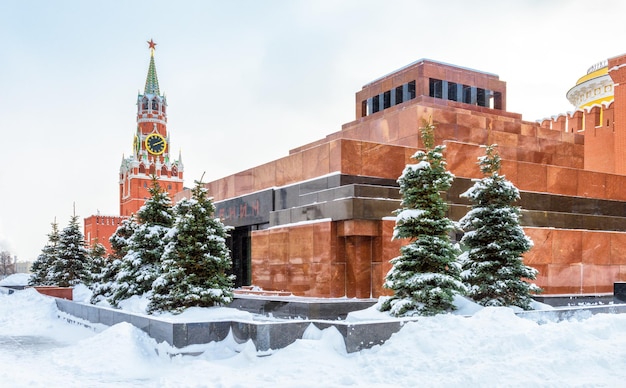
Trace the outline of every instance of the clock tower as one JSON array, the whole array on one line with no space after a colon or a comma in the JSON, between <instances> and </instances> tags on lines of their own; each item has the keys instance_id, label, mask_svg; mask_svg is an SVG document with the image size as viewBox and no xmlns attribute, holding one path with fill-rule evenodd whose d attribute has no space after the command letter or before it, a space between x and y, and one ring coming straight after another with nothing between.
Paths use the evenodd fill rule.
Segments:
<instances>
[{"instance_id":1,"label":"clock tower","mask_svg":"<svg viewBox=\"0 0 626 388\"><path fill-rule=\"evenodd\" d=\"M137 126L134 134L132 154L128 157L123 157L120 169L120 216L125 217L136 213L150 195L148 191L152 184L152 179L155 175L162 189L166 190L171 198L177 193L183 191L183 166L180 152L177 160L173 160L171 155L170 136L167 130L167 104L166 97L160 92L154 57L156 43L152 39L148 43L150 51L150 61L144 90L143 94L139 94L137 98Z\"/></svg>"}]
</instances>

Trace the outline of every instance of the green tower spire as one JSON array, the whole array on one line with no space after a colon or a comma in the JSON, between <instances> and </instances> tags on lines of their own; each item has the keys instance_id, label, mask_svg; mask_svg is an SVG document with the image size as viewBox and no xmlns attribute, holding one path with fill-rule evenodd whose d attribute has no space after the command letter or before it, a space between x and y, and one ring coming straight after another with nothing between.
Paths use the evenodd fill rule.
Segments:
<instances>
[{"instance_id":1,"label":"green tower spire","mask_svg":"<svg viewBox=\"0 0 626 388\"><path fill-rule=\"evenodd\" d=\"M144 91L144 95L148 94L155 95L160 95L160 91L154 58L154 53L156 44L152 39L148 42L151 54L150 62L147 77Z\"/></svg>"}]
</instances>

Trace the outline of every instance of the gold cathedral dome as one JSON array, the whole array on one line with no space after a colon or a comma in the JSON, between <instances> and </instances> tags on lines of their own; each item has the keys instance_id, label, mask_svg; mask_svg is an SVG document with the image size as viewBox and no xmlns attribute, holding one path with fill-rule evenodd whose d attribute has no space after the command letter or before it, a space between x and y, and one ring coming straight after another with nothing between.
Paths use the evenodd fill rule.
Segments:
<instances>
[{"instance_id":1,"label":"gold cathedral dome","mask_svg":"<svg viewBox=\"0 0 626 388\"><path fill-rule=\"evenodd\" d=\"M589 68L586 75L578 79L575 86L567 92L566 97L577 110L581 109L590 108L597 105L600 106L604 103L608 103L612 102L614 97L613 90L613 82L608 73L608 61L604 60L595 64Z\"/></svg>"}]
</instances>

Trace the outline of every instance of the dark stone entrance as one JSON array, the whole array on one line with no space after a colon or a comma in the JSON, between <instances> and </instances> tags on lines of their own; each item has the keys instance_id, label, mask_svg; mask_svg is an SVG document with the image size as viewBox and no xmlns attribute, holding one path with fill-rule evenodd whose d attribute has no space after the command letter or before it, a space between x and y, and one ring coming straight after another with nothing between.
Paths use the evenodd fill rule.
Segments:
<instances>
[{"instance_id":1,"label":"dark stone entrance","mask_svg":"<svg viewBox=\"0 0 626 388\"><path fill-rule=\"evenodd\" d=\"M241 227L237 227L231 230L230 235L226 242L231 252L231 256L233 264L230 273L236 276L234 283L236 288L249 285L251 284L251 267L250 244L250 233L253 227L249 226L243 226Z\"/></svg>"}]
</instances>

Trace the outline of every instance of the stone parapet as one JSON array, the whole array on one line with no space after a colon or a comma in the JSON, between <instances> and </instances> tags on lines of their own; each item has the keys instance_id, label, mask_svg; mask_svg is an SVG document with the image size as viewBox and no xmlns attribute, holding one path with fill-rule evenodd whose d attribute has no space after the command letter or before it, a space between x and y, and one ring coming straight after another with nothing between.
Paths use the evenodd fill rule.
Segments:
<instances>
[{"instance_id":1,"label":"stone parapet","mask_svg":"<svg viewBox=\"0 0 626 388\"><path fill-rule=\"evenodd\" d=\"M314 319L247 321L237 320L191 322L181 323L168 321L145 315L140 315L103 307L83 304L57 298L56 303L60 311L93 324L103 324L109 326L124 322L128 322L146 333L158 342L165 342L185 353L185 348L191 345L222 341L231 333L233 339L239 343L252 341L261 356L288 346L304 336L305 331L312 325L321 330L333 327L342 335L347 353L352 353L384 344L391 336L399 331L406 323L419 319L419 317L412 318L362 322L350 322L334 319L325 320ZM567 319L584 319L599 313L619 314L626 313L626 304L617 305L572 307L552 310L530 311L515 313L520 317L542 323L547 322L556 322ZM319 299L309 302L308 311L323 311L322 306L327 303ZM282 311L292 311L291 303L302 304L303 302L285 301L280 301ZM351 306L341 310L360 309L365 307L357 301L350 301ZM265 313L279 311L272 308ZM268 300L266 304L277 303Z\"/></svg>"}]
</instances>

